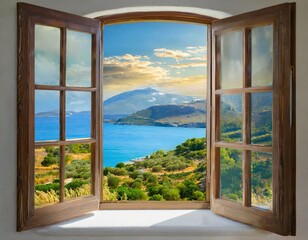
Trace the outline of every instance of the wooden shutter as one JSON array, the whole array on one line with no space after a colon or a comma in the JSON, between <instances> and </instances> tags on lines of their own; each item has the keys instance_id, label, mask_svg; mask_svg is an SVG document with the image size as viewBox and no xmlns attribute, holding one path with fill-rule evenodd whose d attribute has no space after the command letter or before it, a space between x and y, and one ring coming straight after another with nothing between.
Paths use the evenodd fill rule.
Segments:
<instances>
[{"instance_id":1,"label":"wooden shutter","mask_svg":"<svg viewBox=\"0 0 308 240\"><path fill-rule=\"evenodd\" d=\"M101 152L101 101L100 65L101 35L100 21L44 8L23 3L17 3L18 15L18 110L18 166L17 180L18 184L17 201L17 230L19 231L35 227L47 225L81 215L99 208L100 190ZM57 146L59 150L59 202L35 209L34 200L35 189L34 185L35 171L35 147ZM36 25L57 28L59 33L59 48L59 83L50 85L35 82L35 29ZM86 144L90 144L90 192L87 196L70 199L65 198L65 162L66 146L70 144ZM35 104L35 90L56 92L59 97L59 139L51 141L35 141L35 114L34 110ZM89 49L89 86L77 86L66 84L66 71L67 61L66 57L68 31L74 31L88 35ZM66 117L65 96L71 91L87 93L91 102L90 111L91 123L89 128L90 136L85 139L66 139L65 126ZM73 49L76 53L82 49ZM54 47L51 42L50 48Z\"/></svg>"},{"instance_id":2,"label":"wooden shutter","mask_svg":"<svg viewBox=\"0 0 308 240\"><path fill-rule=\"evenodd\" d=\"M283 235L295 235L295 68L295 4L288 3L219 20L213 22L212 29L213 45L212 113L211 180L211 208L213 212L226 217ZM271 206L265 208L255 203L255 198L272 200ZM230 122L235 115L238 120L232 127ZM273 99L266 102L261 102L267 97ZM261 131L261 126L268 130ZM272 176L264 176L266 172ZM255 186L263 186L256 189Z\"/></svg>"}]
</instances>

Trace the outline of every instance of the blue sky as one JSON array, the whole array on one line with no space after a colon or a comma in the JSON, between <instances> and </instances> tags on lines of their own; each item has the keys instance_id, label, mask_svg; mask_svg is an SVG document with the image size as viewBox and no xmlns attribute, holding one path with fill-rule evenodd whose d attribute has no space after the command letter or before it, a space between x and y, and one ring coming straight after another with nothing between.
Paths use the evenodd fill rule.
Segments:
<instances>
[{"instance_id":1,"label":"blue sky","mask_svg":"<svg viewBox=\"0 0 308 240\"><path fill-rule=\"evenodd\" d=\"M164 92L195 96L204 98L206 90L206 64L207 28L205 25L168 22L140 22L136 23L132 23L108 25L104 27L104 59L103 64L104 68L103 75L104 86L103 90L105 99L125 91L147 87L152 87Z\"/></svg>"},{"instance_id":2,"label":"blue sky","mask_svg":"<svg viewBox=\"0 0 308 240\"><path fill-rule=\"evenodd\" d=\"M206 57L207 33L207 27L203 25L168 22L140 22L122 24L106 25L103 32L104 57L103 62L103 87L104 99L129 90L151 87L163 92L194 96L205 97L206 89L206 71L207 61ZM59 85L60 81L60 28L36 25L35 30L35 83L46 85ZM67 30L67 49L66 82L68 86L90 86L91 72L91 34ZM59 109L59 94L54 91L47 92L41 91L36 91L36 97L35 112L52 111ZM79 92L71 92L67 97L66 111L89 111L90 98L86 98Z\"/></svg>"}]
</instances>

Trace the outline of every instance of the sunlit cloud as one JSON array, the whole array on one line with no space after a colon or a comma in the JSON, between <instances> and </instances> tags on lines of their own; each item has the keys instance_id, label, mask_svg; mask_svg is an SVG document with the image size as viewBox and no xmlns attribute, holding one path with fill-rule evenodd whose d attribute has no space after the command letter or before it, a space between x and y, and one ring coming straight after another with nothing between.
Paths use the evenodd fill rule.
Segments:
<instances>
[{"instance_id":1,"label":"sunlit cloud","mask_svg":"<svg viewBox=\"0 0 308 240\"><path fill-rule=\"evenodd\" d=\"M160 48L158 49L154 49L154 54L156 57L167 58L182 59L192 56L188 53L180 50L173 50L164 48Z\"/></svg>"},{"instance_id":2,"label":"sunlit cloud","mask_svg":"<svg viewBox=\"0 0 308 240\"><path fill-rule=\"evenodd\" d=\"M180 69L194 67L206 67L207 65L207 63L205 62L190 62L186 63L182 63L171 65L170 66L171 68L175 68Z\"/></svg>"},{"instance_id":3,"label":"sunlit cloud","mask_svg":"<svg viewBox=\"0 0 308 240\"><path fill-rule=\"evenodd\" d=\"M160 64L160 62L152 62L148 56L125 54L121 56L104 57L103 65L104 73L103 71L104 99L106 99L122 92L150 86L158 89L161 91L187 95L204 97L206 92L206 74L202 74L199 72L192 76L181 76L186 69L189 68L206 67L207 65L206 61L196 61L192 62L188 60L184 60L180 63L170 64ZM205 49L197 48L192 50L204 51ZM172 73L171 69L175 69L177 71ZM180 56L177 51L178 57Z\"/></svg>"},{"instance_id":4,"label":"sunlit cloud","mask_svg":"<svg viewBox=\"0 0 308 240\"><path fill-rule=\"evenodd\" d=\"M67 85L74 86L79 86L90 87L91 85L91 67L89 66L77 64L71 64L67 69L66 73Z\"/></svg>"},{"instance_id":5,"label":"sunlit cloud","mask_svg":"<svg viewBox=\"0 0 308 240\"><path fill-rule=\"evenodd\" d=\"M104 59L103 64L103 79L105 98L116 93L118 93L134 89L140 87L145 87L159 82L164 80L168 76L168 72L165 68L156 65L152 62L148 60L148 57L144 56L135 56L128 54L124 54L126 55L120 56L108 57Z\"/></svg>"},{"instance_id":6,"label":"sunlit cloud","mask_svg":"<svg viewBox=\"0 0 308 240\"><path fill-rule=\"evenodd\" d=\"M158 87L164 91L170 93L180 94L184 95L195 96L202 98L205 98L207 90L207 77L204 75L195 75L197 76L179 77L171 77L160 83Z\"/></svg>"}]
</instances>

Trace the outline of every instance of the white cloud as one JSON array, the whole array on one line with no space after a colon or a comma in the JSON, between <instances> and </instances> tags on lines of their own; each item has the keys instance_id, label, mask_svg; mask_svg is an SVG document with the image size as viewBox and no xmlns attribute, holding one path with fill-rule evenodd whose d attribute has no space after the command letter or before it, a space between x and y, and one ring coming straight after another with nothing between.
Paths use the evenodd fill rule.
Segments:
<instances>
[{"instance_id":1,"label":"white cloud","mask_svg":"<svg viewBox=\"0 0 308 240\"><path fill-rule=\"evenodd\" d=\"M207 65L207 63L205 62L190 62L186 63L181 63L172 65L169 67L180 69L194 67L206 67Z\"/></svg>"},{"instance_id":2,"label":"white cloud","mask_svg":"<svg viewBox=\"0 0 308 240\"><path fill-rule=\"evenodd\" d=\"M154 55L158 57L165 58L183 59L192 56L188 53L180 50L173 50L164 48L160 48L158 49L154 49Z\"/></svg>"}]
</instances>

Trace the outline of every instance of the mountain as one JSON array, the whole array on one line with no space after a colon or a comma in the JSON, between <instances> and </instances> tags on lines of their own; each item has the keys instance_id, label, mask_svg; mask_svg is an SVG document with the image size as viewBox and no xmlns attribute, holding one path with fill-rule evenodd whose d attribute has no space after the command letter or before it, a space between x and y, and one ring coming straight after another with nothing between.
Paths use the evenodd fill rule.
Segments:
<instances>
[{"instance_id":1,"label":"mountain","mask_svg":"<svg viewBox=\"0 0 308 240\"><path fill-rule=\"evenodd\" d=\"M124 125L151 125L155 126L190 127L205 127L206 123L206 100L200 100L198 101L192 102L185 104L178 105L172 104L166 105L152 106L150 107L132 114L124 118L119 119L115 124Z\"/></svg>"},{"instance_id":2,"label":"mountain","mask_svg":"<svg viewBox=\"0 0 308 240\"><path fill-rule=\"evenodd\" d=\"M35 117L59 117L59 111L55 110L54 111L40 112L35 114ZM71 111L67 111L66 114L67 117L72 116L88 116L90 115L90 111L85 111L77 112Z\"/></svg>"},{"instance_id":3,"label":"mountain","mask_svg":"<svg viewBox=\"0 0 308 240\"><path fill-rule=\"evenodd\" d=\"M144 109L148 108L152 106L163 105L172 105L188 103L197 100L197 97L186 96L173 94L163 93L154 89L150 88L146 88L144 89L139 89L122 93L112 97L104 101L104 119L110 119L114 118L114 115L128 115Z\"/></svg>"}]
</instances>

